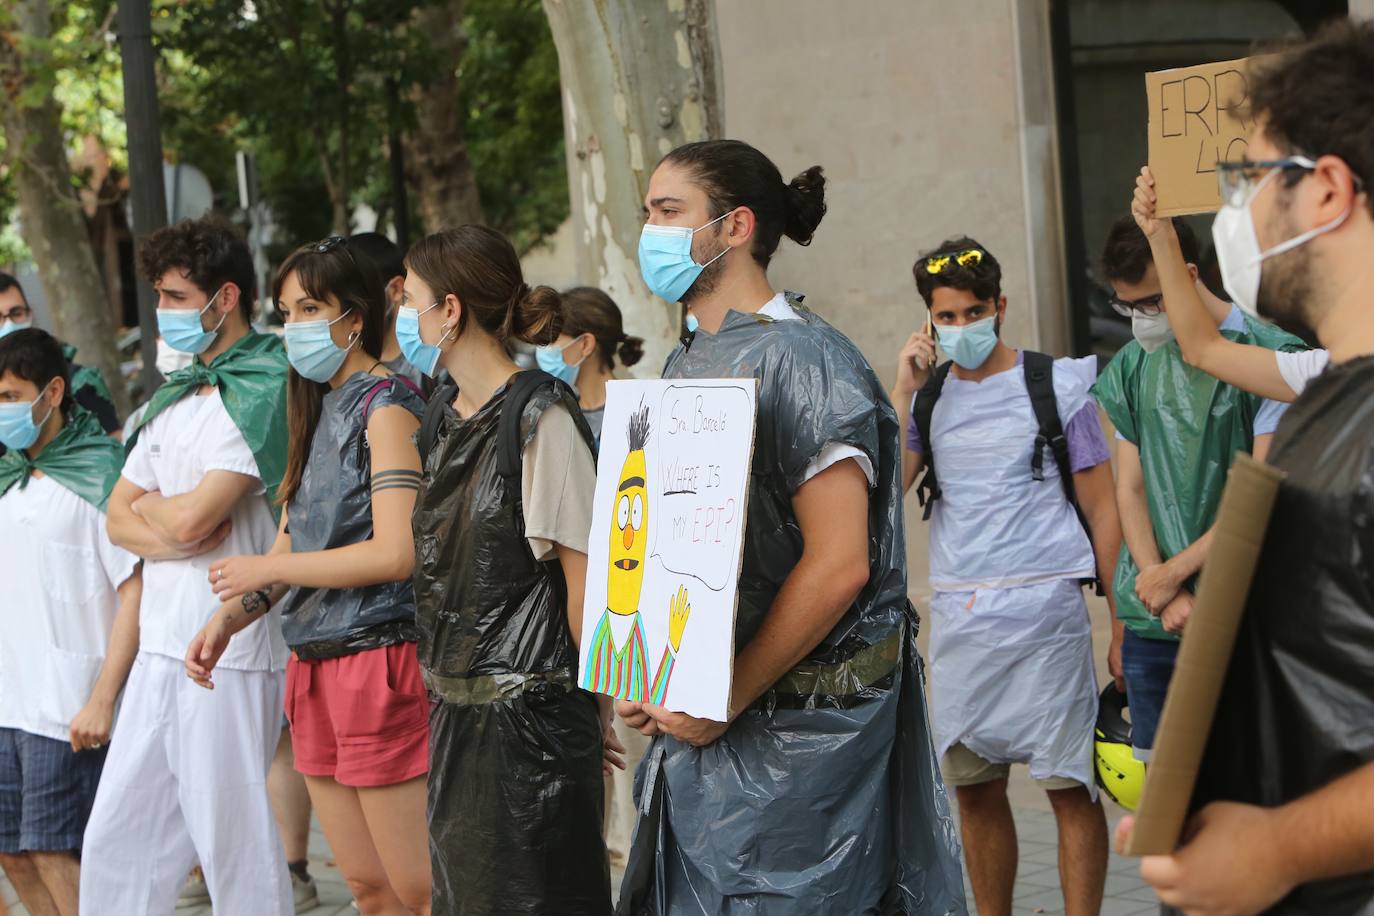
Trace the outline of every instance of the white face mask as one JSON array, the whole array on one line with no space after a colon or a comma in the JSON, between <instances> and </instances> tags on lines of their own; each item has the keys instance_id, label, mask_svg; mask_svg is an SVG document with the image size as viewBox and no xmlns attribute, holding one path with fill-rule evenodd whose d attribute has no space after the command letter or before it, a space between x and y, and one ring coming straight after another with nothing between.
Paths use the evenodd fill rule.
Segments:
<instances>
[{"instance_id":1,"label":"white face mask","mask_svg":"<svg viewBox=\"0 0 1374 916\"><path fill-rule=\"evenodd\" d=\"M1349 208L1334 221L1304 233L1261 252L1251 209L1254 199L1280 172L1276 168L1261 180L1243 207L1223 206L1214 220L1212 231L1224 287L1235 305L1248 315L1258 318L1258 301L1263 261L1296 248L1316 237L1340 226L1350 216Z\"/></svg>"},{"instance_id":2,"label":"white face mask","mask_svg":"<svg viewBox=\"0 0 1374 916\"><path fill-rule=\"evenodd\" d=\"M1132 316L1132 332L1135 339L1147 353L1153 353L1173 339L1174 335L1166 315L1162 313L1151 316L1143 315L1137 311Z\"/></svg>"},{"instance_id":3,"label":"white face mask","mask_svg":"<svg viewBox=\"0 0 1374 916\"><path fill-rule=\"evenodd\" d=\"M163 340L159 338L157 342L157 351L155 364L159 372L165 377L178 370L190 364L194 357L190 354L175 350Z\"/></svg>"}]
</instances>

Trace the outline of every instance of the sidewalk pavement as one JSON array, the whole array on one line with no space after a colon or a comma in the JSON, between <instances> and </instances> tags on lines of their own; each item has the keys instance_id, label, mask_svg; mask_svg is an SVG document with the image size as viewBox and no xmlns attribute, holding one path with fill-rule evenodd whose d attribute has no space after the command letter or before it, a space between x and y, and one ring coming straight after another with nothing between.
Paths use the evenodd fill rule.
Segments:
<instances>
[{"instance_id":1,"label":"sidewalk pavement","mask_svg":"<svg viewBox=\"0 0 1374 916\"><path fill-rule=\"evenodd\" d=\"M1057 828L1046 796L1030 780L1024 766L1013 767L1008 791L1017 825L1020 855L1013 911L1017 914L1051 914L1064 912L1057 868ZM1158 901L1139 878L1138 862L1111 855L1102 916L1128 916L1158 913ZM312 916L351 916L357 912L351 905L351 896L337 868L329 865L329 848L317 824L312 825L310 870L319 890L320 906L311 911ZM1105 600L1094 597L1088 599L1098 659L1104 659L1109 633ZM13 916L28 916L25 910L17 905L17 896L8 882L0 878L0 896L11 905ZM1108 825L1111 830L1124 812L1107 800ZM212 916L210 906L178 911L178 916ZM926 602L919 593L915 597L924 622L928 619ZM927 653L928 627L924 626L919 641L923 654ZM971 892L967 893L971 914L976 912ZM1099 661L1099 680L1105 682L1106 674ZM613 874L613 887L618 887L620 874Z\"/></svg>"}]
</instances>

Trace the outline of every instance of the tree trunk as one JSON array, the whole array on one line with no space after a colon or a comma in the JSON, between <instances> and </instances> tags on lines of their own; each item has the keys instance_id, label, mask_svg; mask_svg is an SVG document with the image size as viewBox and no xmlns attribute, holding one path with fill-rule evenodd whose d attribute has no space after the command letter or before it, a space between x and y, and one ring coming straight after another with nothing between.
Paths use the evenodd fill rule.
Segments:
<instances>
[{"instance_id":1,"label":"tree trunk","mask_svg":"<svg viewBox=\"0 0 1374 916\"><path fill-rule=\"evenodd\" d=\"M572 212L579 277L605 290L621 306L628 332L646 339L645 371L656 374L680 333L681 307L653 297L643 282L637 264L638 239L643 222L642 203L652 171L662 156L682 143L721 137L724 123L722 81L713 0L543 0L559 56Z\"/></svg>"},{"instance_id":2,"label":"tree trunk","mask_svg":"<svg viewBox=\"0 0 1374 916\"><path fill-rule=\"evenodd\" d=\"M407 147L407 165L416 184L415 200L425 231L430 233L467 223L481 223L484 219L473 166L467 151L457 70L467 45L467 39L462 26L464 0L450 0L416 10L413 26L429 39L440 64L435 81L412 90L412 100L415 106L416 126Z\"/></svg>"},{"instance_id":3,"label":"tree trunk","mask_svg":"<svg viewBox=\"0 0 1374 916\"><path fill-rule=\"evenodd\" d=\"M50 330L79 350L79 362L99 370L109 387L121 417L129 411L128 397L115 346L115 329L65 151L60 123L60 110L52 95L52 63L46 45L51 35L51 16L47 0L11 0L12 7L0 15L0 123L6 135L6 158L14 174L24 238L33 255L46 295L54 327Z\"/></svg>"}]
</instances>

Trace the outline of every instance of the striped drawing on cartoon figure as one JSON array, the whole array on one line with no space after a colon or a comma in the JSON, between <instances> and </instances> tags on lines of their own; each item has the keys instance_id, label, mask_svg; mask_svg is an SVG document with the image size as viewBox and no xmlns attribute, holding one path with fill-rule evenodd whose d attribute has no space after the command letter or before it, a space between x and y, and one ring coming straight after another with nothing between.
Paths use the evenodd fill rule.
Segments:
<instances>
[{"instance_id":1,"label":"striped drawing on cartoon figure","mask_svg":"<svg viewBox=\"0 0 1374 916\"><path fill-rule=\"evenodd\" d=\"M681 382L621 381L609 383L588 558L589 573L586 584L579 684L585 689L626 700L656 704L695 715L720 719L727 718L733 658L734 615L753 442L756 384L752 379Z\"/></svg>"}]
</instances>

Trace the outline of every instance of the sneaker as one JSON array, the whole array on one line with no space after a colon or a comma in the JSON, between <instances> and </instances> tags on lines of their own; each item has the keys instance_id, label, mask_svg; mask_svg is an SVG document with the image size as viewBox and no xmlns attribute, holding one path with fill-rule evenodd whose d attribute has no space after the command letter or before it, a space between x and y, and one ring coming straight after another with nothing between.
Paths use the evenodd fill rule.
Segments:
<instances>
[{"instance_id":1,"label":"sneaker","mask_svg":"<svg viewBox=\"0 0 1374 916\"><path fill-rule=\"evenodd\" d=\"M198 866L191 873L177 900L176 910L189 909L210 904L211 900L202 870Z\"/></svg>"},{"instance_id":2,"label":"sneaker","mask_svg":"<svg viewBox=\"0 0 1374 916\"><path fill-rule=\"evenodd\" d=\"M297 914L306 912L319 906L319 899L318 892L315 882L309 876L302 878L293 871L290 876L292 885L295 911Z\"/></svg>"}]
</instances>

